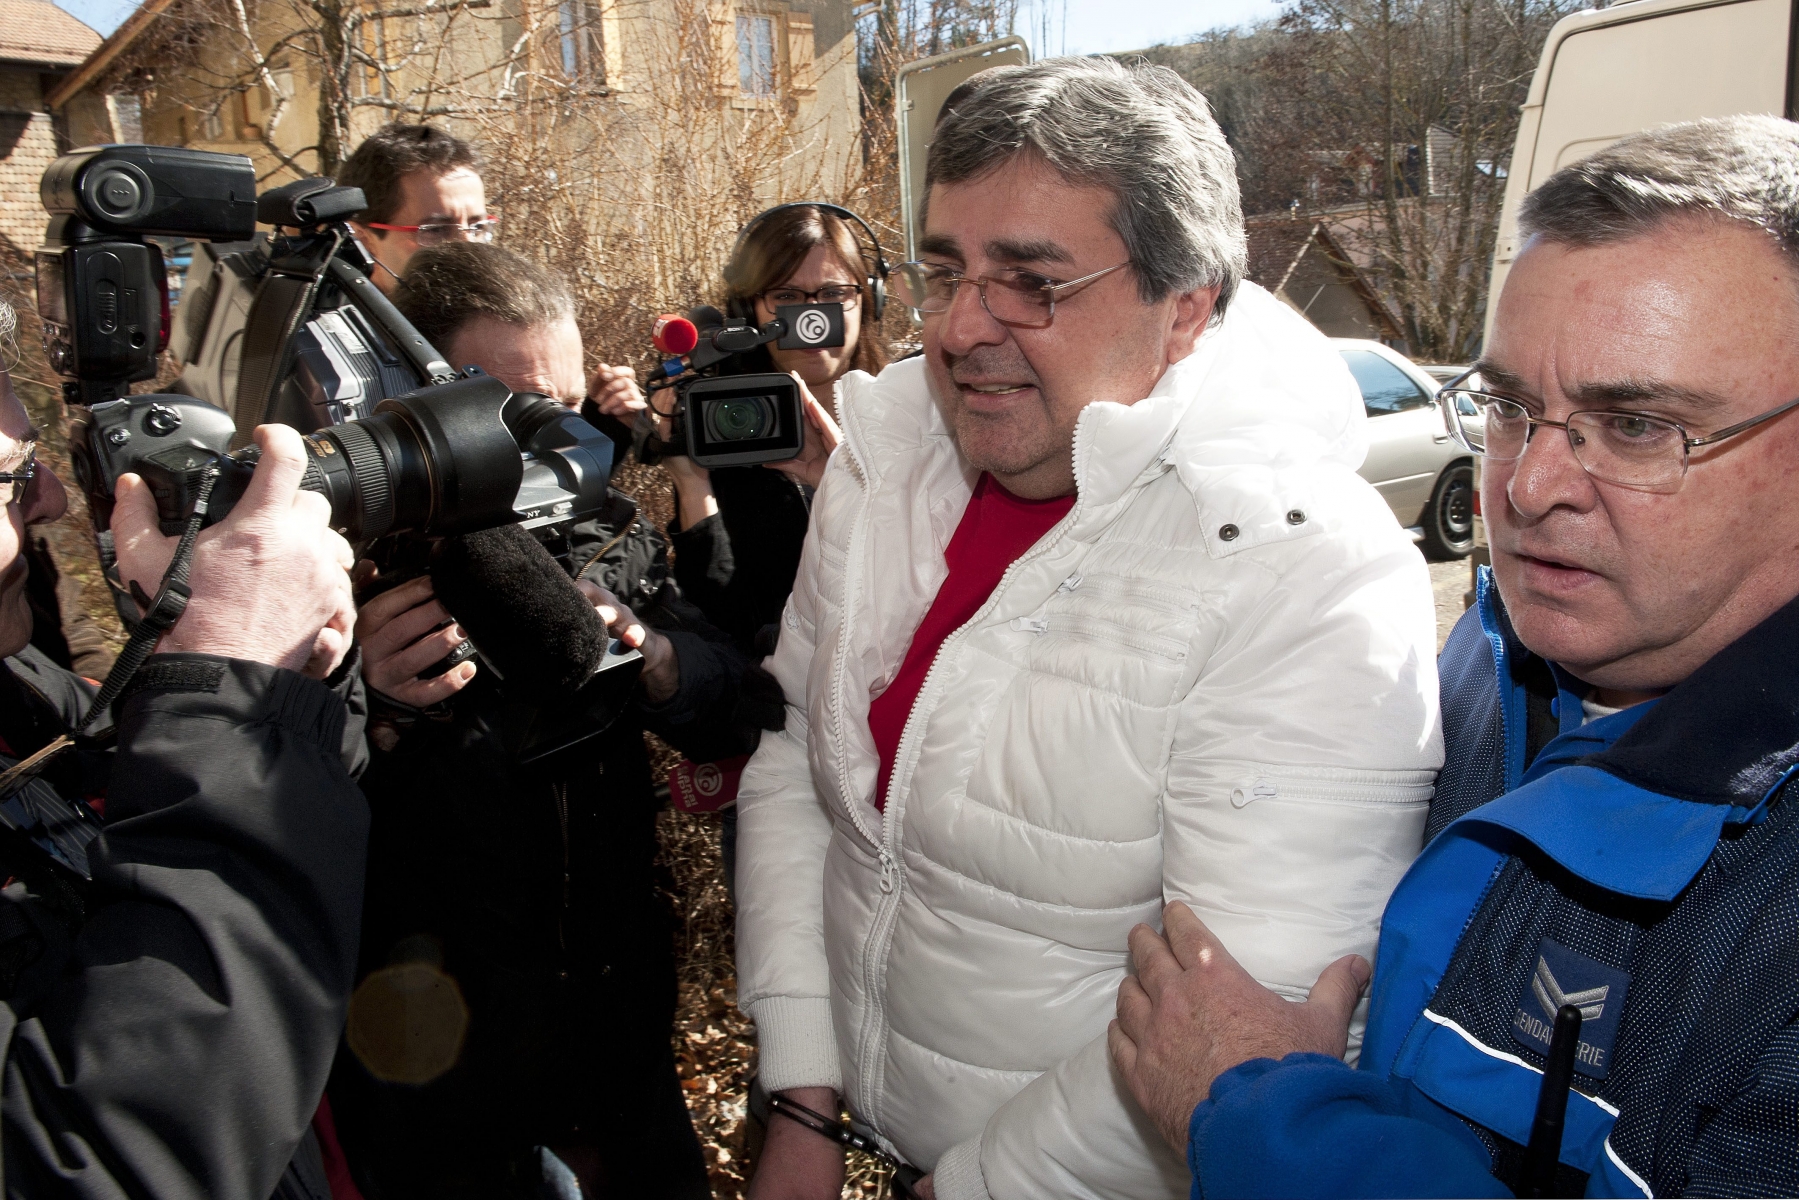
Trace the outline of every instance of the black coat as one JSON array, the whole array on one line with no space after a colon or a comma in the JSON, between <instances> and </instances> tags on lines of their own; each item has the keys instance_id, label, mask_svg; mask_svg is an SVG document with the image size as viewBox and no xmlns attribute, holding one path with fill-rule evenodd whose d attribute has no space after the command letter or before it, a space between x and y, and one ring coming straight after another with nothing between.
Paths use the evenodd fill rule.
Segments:
<instances>
[{"instance_id":1,"label":"black coat","mask_svg":"<svg viewBox=\"0 0 1799 1200\"><path fill-rule=\"evenodd\" d=\"M91 884L59 876L16 834L0 840L8 886L0 894L0 1044L4 1049L2 1169L7 1197L140 1196L165 1200L268 1197L309 1128L338 1040L353 974L368 822L366 806L351 777L362 747L358 665L353 657L332 688L273 667L201 655L153 655L116 707L116 746L66 751L31 789L50 814L59 795L104 806L105 829L84 848ZM74 723L96 689L29 648L0 670L0 731L8 765ZM24 796L15 796L8 810L18 820Z\"/></svg>"},{"instance_id":2,"label":"black coat","mask_svg":"<svg viewBox=\"0 0 1799 1200\"><path fill-rule=\"evenodd\" d=\"M761 466L717 468L709 473L720 511L683 530L677 517L668 528L675 555L675 575L684 592L712 623L728 632L741 648L759 658L773 652L782 612L796 576L810 517L811 489L792 481L780 472Z\"/></svg>"},{"instance_id":3,"label":"black coat","mask_svg":"<svg viewBox=\"0 0 1799 1200\"><path fill-rule=\"evenodd\" d=\"M648 729L700 760L753 750L760 725L779 724L779 688L753 668L724 635L707 625L668 576L666 546L625 497L613 493L608 511L574 531L570 569L609 588L642 619L670 636L680 660L680 691L664 706L640 704L571 755L543 766L521 767L508 758L497 734L509 701L491 677L481 674L436 715L409 717L389 750L377 750L364 783L374 815L362 968L366 975L400 962L420 963L453 981L469 1016L466 1038L450 1069L422 1084L381 1082L357 1052L341 1056L331 1092L345 1149L372 1197L500 1196L529 1187L517 1174L535 1145L595 1147L605 1162L610 1195L641 1197L709 1195L704 1167L675 1073L670 1038L675 995L671 923L655 872L657 797L642 732ZM352 1016L349 1046L357 1047L357 1017Z\"/></svg>"}]
</instances>

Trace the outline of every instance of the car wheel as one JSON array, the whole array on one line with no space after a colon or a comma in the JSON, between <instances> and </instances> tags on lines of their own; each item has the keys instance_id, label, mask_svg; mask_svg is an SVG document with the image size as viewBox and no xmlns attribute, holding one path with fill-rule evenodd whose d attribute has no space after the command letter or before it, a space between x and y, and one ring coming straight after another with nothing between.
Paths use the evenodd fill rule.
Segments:
<instances>
[{"instance_id":1,"label":"car wheel","mask_svg":"<svg viewBox=\"0 0 1799 1200\"><path fill-rule=\"evenodd\" d=\"M1464 461L1451 464L1438 479L1422 521L1423 534L1422 545L1426 557L1435 561L1450 561L1464 558L1473 550L1474 474L1472 464Z\"/></svg>"}]
</instances>

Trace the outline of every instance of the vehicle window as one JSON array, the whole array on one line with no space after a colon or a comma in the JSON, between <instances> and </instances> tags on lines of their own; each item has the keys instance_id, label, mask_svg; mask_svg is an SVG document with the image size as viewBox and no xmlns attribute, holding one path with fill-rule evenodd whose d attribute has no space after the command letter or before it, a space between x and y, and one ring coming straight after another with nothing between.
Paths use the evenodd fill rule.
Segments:
<instances>
[{"instance_id":1,"label":"vehicle window","mask_svg":"<svg viewBox=\"0 0 1799 1200\"><path fill-rule=\"evenodd\" d=\"M1368 416L1379 416L1428 406L1432 399L1410 376L1388 360L1370 351L1348 349L1341 352L1363 395Z\"/></svg>"}]
</instances>

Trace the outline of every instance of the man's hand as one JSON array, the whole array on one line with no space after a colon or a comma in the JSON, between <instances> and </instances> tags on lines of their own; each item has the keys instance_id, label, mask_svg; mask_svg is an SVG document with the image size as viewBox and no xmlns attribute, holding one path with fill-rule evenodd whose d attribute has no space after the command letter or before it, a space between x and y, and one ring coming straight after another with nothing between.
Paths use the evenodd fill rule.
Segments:
<instances>
[{"instance_id":1,"label":"man's hand","mask_svg":"<svg viewBox=\"0 0 1799 1200\"><path fill-rule=\"evenodd\" d=\"M299 435L287 426L264 425L253 432L263 456L241 498L226 519L199 534L188 581L192 596L182 617L158 642L157 650L204 653L285 667L321 679L334 671L350 648L355 612L348 573L353 558L347 542L329 527L330 507L324 496L299 490L306 454ZM121 576L155 597L179 539L159 532L155 499L140 477L130 473L119 478L112 524Z\"/></svg>"},{"instance_id":2,"label":"man's hand","mask_svg":"<svg viewBox=\"0 0 1799 1200\"><path fill-rule=\"evenodd\" d=\"M639 650L644 660L639 678L651 703L660 704L672 697L679 686L679 660L669 639L641 622L605 588L589 580L578 580L577 585L588 598L607 627L609 634L630 648Z\"/></svg>"},{"instance_id":3,"label":"man's hand","mask_svg":"<svg viewBox=\"0 0 1799 1200\"><path fill-rule=\"evenodd\" d=\"M588 394L602 413L628 421L648 405L643 394L636 382L634 368L627 366L614 366L600 363L589 380Z\"/></svg>"},{"instance_id":4,"label":"man's hand","mask_svg":"<svg viewBox=\"0 0 1799 1200\"><path fill-rule=\"evenodd\" d=\"M1138 975L1124 979L1108 1035L1110 1049L1135 1098L1178 1153L1186 1154L1190 1117L1220 1074L1256 1057L1280 1058L1292 1052L1318 1052L1341 1058L1346 1050L1349 1019L1372 972L1365 959L1352 954L1329 965L1317 980L1306 1003L1292 1003L1265 988L1246 972L1184 903L1174 902L1165 907L1166 940L1144 923L1133 928L1128 939Z\"/></svg>"},{"instance_id":5,"label":"man's hand","mask_svg":"<svg viewBox=\"0 0 1799 1200\"><path fill-rule=\"evenodd\" d=\"M443 659L465 639L465 633L455 623L439 629L452 618L435 596L429 576L420 576L374 597L358 612L355 633L364 650L363 674L369 688L406 705L422 708L441 702L462 689L476 674L476 663L468 660L433 678L420 680L418 673Z\"/></svg>"},{"instance_id":6,"label":"man's hand","mask_svg":"<svg viewBox=\"0 0 1799 1200\"><path fill-rule=\"evenodd\" d=\"M844 1150L840 1145L778 1113L771 1113L766 1137L747 1191L748 1200L840 1200L845 1178ZM830 1116L838 1111L836 1094L829 1088L804 1088L781 1093L796 1104Z\"/></svg>"},{"instance_id":7,"label":"man's hand","mask_svg":"<svg viewBox=\"0 0 1799 1200\"><path fill-rule=\"evenodd\" d=\"M789 372L799 388L805 422L804 443L799 455L794 459L764 464L769 468L779 470L798 483L816 488L822 479L829 457L841 442L841 432L831 414L812 395L807 386L797 373Z\"/></svg>"}]
</instances>

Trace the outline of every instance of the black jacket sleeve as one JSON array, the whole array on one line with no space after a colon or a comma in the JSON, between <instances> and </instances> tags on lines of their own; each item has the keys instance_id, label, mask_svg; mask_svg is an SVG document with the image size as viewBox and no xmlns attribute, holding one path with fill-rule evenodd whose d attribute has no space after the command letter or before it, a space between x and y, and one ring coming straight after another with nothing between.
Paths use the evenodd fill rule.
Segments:
<instances>
[{"instance_id":1,"label":"black jacket sleeve","mask_svg":"<svg viewBox=\"0 0 1799 1200\"><path fill-rule=\"evenodd\" d=\"M360 671L353 655L333 688L281 669L202 655L164 655L151 658L116 709L119 735L108 793L106 829L92 845L84 921L19 882L0 895L0 938L30 923L40 947L0 1009L0 1041L5 1047L0 1106L7 1197L72 1196L266 1200L308 1127L338 1043L355 964L369 815L344 761L355 719L345 697Z\"/></svg>"},{"instance_id":2,"label":"black jacket sleeve","mask_svg":"<svg viewBox=\"0 0 1799 1200\"><path fill-rule=\"evenodd\" d=\"M786 716L780 686L690 600L670 573L667 542L651 525L637 518L634 509L614 516L616 533L604 538L607 527L597 525L584 535L600 547L587 555L577 578L593 579L612 592L642 620L670 638L680 663L680 680L676 694L660 706L639 702L644 727L696 761L713 761L753 752L763 729L780 729Z\"/></svg>"}]
</instances>

